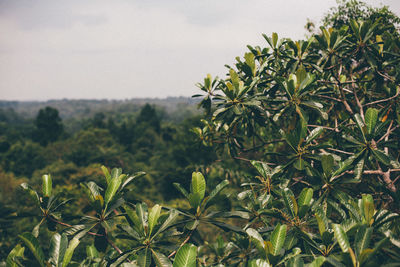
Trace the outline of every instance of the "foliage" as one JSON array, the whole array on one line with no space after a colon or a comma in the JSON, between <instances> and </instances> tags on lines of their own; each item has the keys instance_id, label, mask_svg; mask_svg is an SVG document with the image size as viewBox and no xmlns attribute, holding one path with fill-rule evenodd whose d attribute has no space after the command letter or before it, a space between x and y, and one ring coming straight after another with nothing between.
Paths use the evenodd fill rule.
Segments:
<instances>
[{"instance_id":1,"label":"foliage","mask_svg":"<svg viewBox=\"0 0 400 267\"><path fill-rule=\"evenodd\" d=\"M60 137L63 132L63 125L59 116L58 110L51 107L47 107L40 110L35 120L36 131L34 134L35 139L41 144L45 145L49 142L54 142Z\"/></svg>"},{"instance_id":2,"label":"foliage","mask_svg":"<svg viewBox=\"0 0 400 267\"><path fill-rule=\"evenodd\" d=\"M323 22L324 26L339 28L344 25L348 25L351 20L364 20L379 21L380 24L384 26L387 31L398 36L398 28L400 23L400 19L386 6L378 7L372 7L360 1L356 0L338 0L338 6L331 8L330 12L324 17Z\"/></svg>"},{"instance_id":3,"label":"foliage","mask_svg":"<svg viewBox=\"0 0 400 267\"><path fill-rule=\"evenodd\" d=\"M88 203L75 219L64 216L63 209L68 209L69 202L55 186L50 175L43 176L41 190L36 190L26 183L21 186L35 201L40 220L32 231L19 234L20 243L9 253L7 264L15 266L186 266L395 266L400 261L399 194L400 108L400 42L398 36L378 20L355 20L351 18L332 28L321 27L321 31L307 40L280 39L276 33L264 37L269 47L265 48L249 46L249 52L230 67L226 79L213 78L209 75L198 85L205 95L200 104L206 111L206 117L192 129L203 149L193 150L185 146L189 160L200 156L207 168L202 172L193 172L189 183L184 180L174 185L184 198L172 207L136 199L132 195L144 193L149 178L142 173L124 174L120 168L108 169L102 165L103 178L79 181ZM144 159L156 149L168 146L172 131L147 118L137 120L138 125L126 120L119 130L142 129L130 137L122 133L119 138L129 151L141 151L134 154L134 159ZM88 143L95 152L122 159L114 133L105 129L81 131L75 150ZM233 170L218 181L209 178L219 171L202 153L216 149L223 163ZM181 150L150 159L161 168L168 155L178 156ZM49 250L39 239L52 234ZM107 144L103 148L93 140L96 135ZM158 193L162 192L160 179L154 179ZM99 160L87 155L87 165Z\"/></svg>"}]
</instances>

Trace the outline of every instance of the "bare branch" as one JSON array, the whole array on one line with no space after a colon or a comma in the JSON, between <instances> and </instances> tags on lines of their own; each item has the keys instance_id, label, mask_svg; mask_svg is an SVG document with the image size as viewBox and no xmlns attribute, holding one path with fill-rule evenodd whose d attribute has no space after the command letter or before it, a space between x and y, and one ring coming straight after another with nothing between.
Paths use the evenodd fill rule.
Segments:
<instances>
[{"instance_id":1,"label":"bare branch","mask_svg":"<svg viewBox=\"0 0 400 267\"><path fill-rule=\"evenodd\" d=\"M329 150L336 152L345 154L350 155L354 155L354 153L348 152L345 151L332 148L326 148Z\"/></svg>"},{"instance_id":2,"label":"bare branch","mask_svg":"<svg viewBox=\"0 0 400 267\"><path fill-rule=\"evenodd\" d=\"M384 99L379 100L372 102L364 104L364 106L368 106L373 105L384 102L389 101L397 97L397 95L398 97L400 93L400 89L398 89L396 94L394 96Z\"/></svg>"}]
</instances>

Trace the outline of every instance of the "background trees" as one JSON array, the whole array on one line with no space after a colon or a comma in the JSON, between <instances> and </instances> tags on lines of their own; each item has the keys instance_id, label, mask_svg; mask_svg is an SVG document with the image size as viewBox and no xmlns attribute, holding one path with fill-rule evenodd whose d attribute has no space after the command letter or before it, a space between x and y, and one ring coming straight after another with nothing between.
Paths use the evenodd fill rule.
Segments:
<instances>
[{"instance_id":1,"label":"background trees","mask_svg":"<svg viewBox=\"0 0 400 267\"><path fill-rule=\"evenodd\" d=\"M34 138L42 145L46 145L50 142L54 142L60 137L63 132L63 126L60 118L58 112L58 110L51 107L47 107L40 110L35 120L36 130L34 134Z\"/></svg>"}]
</instances>

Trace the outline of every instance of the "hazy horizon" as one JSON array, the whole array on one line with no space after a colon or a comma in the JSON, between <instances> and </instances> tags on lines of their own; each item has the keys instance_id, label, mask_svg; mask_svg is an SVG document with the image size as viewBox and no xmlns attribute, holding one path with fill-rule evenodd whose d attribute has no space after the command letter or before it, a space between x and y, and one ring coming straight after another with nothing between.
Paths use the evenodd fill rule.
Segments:
<instances>
[{"instance_id":1,"label":"hazy horizon","mask_svg":"<svg viewBox=\"0 0 400 267\"><path fill-rule=\"evenodd\" d=\"M131 0L99 1L83 0L57 1L47 0L0 0L0 29L3 39L0 45L0 100L15 101L45 101L51 99L112 99L119 100L135 98L145 98L188 97L199 92L195 84L202 81L208 72L214 76L224 77L226 70L224 65L234 63L236 56L243 56L247 44L266 46L262 33L269 35L276 31L280 37L289 37L295 39L302 39L306 33L304 27L308 18L318 24L323 16L332 7L336 6L336 0L288 0L284 1L258 0L243 1L235 0L207 0L190 2L174 0L167 1L155 0L147 1ZM400 1L393 0L379 1L364 1L375 6L388 5L393 12L400 15Z\"/></svg>"}]
</instances>

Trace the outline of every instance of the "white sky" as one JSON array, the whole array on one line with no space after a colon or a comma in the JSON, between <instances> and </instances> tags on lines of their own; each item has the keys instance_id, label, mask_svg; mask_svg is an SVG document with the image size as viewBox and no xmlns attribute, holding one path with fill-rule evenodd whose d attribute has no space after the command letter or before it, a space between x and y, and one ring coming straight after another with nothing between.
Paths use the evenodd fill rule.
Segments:
<instances>
[{"instance_id":1,"label":"white sky","mask_svg":"<svg viewBox=\"0 0 400 267\"><path fill-rule=\"evenodd\" d=\"M243 56L247 44L267 46L261 33L270 34L275 31L282 37L297 39L303 38L305 33L304 26L308 17L317 23L329 9L337 3L332 0L147 0L0 0L0 100L41 100L67 98L95 98L122 99L138 97L190 96L200 91L195 87L195 82L200 82L207 73L223 77L226 71L224 64L233 64L236 56ZM394 13L400 14L400 0L374 1L365 1L377 7L382 3L389 6Z\"/></svg>"}]
</instances>

